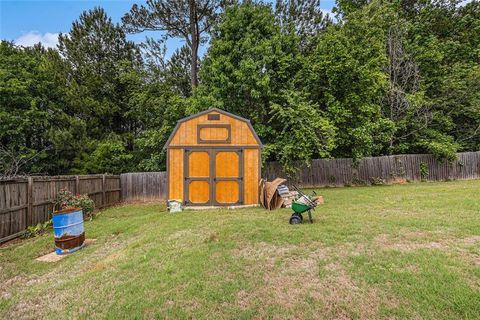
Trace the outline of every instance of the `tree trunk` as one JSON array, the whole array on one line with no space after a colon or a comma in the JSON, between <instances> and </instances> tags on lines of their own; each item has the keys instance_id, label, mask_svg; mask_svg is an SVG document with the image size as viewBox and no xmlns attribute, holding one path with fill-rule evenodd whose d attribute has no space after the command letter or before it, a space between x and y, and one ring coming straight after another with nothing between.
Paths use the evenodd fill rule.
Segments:
<instances>
[{"instance_id":1,"label":"tree trunk","mask_svg":"<svg viewBox=\"0 0 480 320\"><path fill-rule=\"evenodd\" d=\"M197 66L198 57L199 37L197 27L197 17L195 0L189 0L190 20L191 45L191 85L193 90L198 85Z\"/></svg>"}]
</instances>

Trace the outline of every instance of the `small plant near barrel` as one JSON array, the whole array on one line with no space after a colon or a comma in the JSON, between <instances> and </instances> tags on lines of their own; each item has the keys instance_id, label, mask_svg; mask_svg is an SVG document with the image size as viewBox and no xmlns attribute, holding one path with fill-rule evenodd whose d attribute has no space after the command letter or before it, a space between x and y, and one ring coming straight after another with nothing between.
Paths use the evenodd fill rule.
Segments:
<instances>
[{"instance_id":1,"label":"small plant near barrel","mask_svg":"<svg viewBox=\"0 0 480 320\"><path fill-rule=\"evenodd\" d=\"M49 220L42 223L38 223L37 225L33 226L28 226L22 236L24 238L32 238L38 236L36 235L41 235L45 233L52 225L52 219Z\"/></svg>"},{"instance_id":2,"label":"small plant near barrel","mask_svg":"<svg viewBox=\"0 0 480 320\"><path fill-rule=\"evenodd\" d=\"M79 195L81 194L73 194L72 192L65 189L59 191L55 200L55 210L59 211L64 210L68 208L81 208L85 219L93 219L93 213L95 206L94 201L89 198L87 194Z\"/></svg>"}]
</instances>

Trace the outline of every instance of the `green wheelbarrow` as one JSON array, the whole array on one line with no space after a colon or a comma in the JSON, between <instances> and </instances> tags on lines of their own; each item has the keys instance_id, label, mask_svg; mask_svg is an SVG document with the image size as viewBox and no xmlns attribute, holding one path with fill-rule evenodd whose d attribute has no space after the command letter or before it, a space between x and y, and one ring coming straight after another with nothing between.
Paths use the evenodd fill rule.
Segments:
<instances>
[{"instance_id":1,"label":"green wheelbarrow","mask_svg":"<svg viewBox=\"0 0 480 320\"><path fill-rule=\"evenodd\" d=\"M300 190L296 186L292 186L299 192L300 196L301 194L300 198L292 202L292 210L294 211L291 216L289 222L291 224L299 224L303 222L303 213L307 212L308 214L310 224L313 223L312 215L311 211L317 206L316 199L312 197L307 195Z\"/></svg>"}]
</instances>

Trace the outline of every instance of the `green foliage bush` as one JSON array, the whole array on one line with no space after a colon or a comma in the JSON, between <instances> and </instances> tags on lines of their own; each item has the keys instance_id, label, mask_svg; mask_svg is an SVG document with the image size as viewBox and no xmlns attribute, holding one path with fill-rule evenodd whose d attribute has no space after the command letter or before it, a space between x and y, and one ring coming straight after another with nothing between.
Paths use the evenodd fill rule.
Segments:
<instances>
[{"instance_id":1,"label":"green foliage bush","mask_svg":"<svg viewBox=\"0 0 480 320\"><path fill-rule=\"evenodd\" d=\"M52 219L49 220L42 223L38 223L37 225L33 226L28 226L26 230L24 232L22 236L24 238L32 238L45 233L52 225Z\"/></svg>"},{"instance_id":2,"label":"green foliage bush","mask_svg":"<svg viewBox=\"0 0 480 320\"><path fill-rule=\"evenodd\" d=\"M93 217L93 212L95 208L95 205L93 200L89 198L87 194L79 195L81 194L75 194L65 189L61 189L58 193L54 203L56 210L63 210L69 208L81 208L83 212L84 217L92 219Z\"/></svg>"},{"instance_id":3,"label":"green foliage bush","mask_svg":"<svg viewBox=\"0 0 480 320\"><path fill-rule=\"evenodd\" d=\"M380 177L372 177L370 180L371 184L374 185L384 185L386 184L385 180Z\"/></svg>"},{"instance_id":4,"label":"green foliage bush","mask_svg":"<svg viewBox=\"0 0 480 320\"><path fill-rule=\"evenodd\" d=\"M420 173L421 179L422 181L426 181L428 177L429 173L428 163L422 162L420 164Z\"/></svg>"}]
</instances>

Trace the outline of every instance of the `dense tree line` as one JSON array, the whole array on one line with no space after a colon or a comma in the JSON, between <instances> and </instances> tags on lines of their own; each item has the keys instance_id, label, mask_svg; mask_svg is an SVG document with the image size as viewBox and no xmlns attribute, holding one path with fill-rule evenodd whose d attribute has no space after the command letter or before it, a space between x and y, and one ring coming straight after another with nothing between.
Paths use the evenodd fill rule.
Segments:
<instances>
[{"instance_id":1,"label":"dense tree line","mask_svg":"<svg viewBox=\"0 0 480 320\"><path fill-rule=\"evenodd\" d=\"M112 173L161 170L165 169L165 156L162 147L179 118L212 107L217 107L250 119L265 146L263 160L279 160L287 170L294 170L293 161L300 160L306 162L319 157L361 157L405 153L432 153L443 159L452 160L458 151L480 150L480 4L476 0L466 4L455 0L373 1L363 0L338 0L333 16L324 16L317 0L278 0L274 5L251 1L149 0L143 5L135 5L124 16L121 24L114 24L101 7L86 11L72 25L70 33L60 35L58 49L46 49L39 45L24 49L4 40L0 45L0 169L3 174L37 173L48 174L93 173ZM137 44L127 40L126 33L156 31L158 36ZM186 44L167 58L165 42L170 37L183 38ZM202 58L198 54L199 46L208 44L208 51Z\"/></svg>"}]
</instances>

